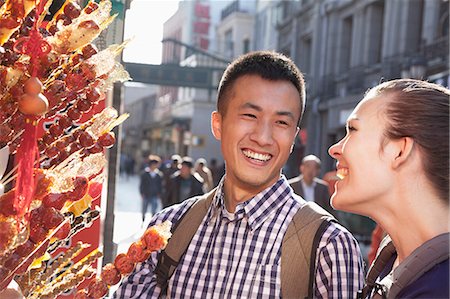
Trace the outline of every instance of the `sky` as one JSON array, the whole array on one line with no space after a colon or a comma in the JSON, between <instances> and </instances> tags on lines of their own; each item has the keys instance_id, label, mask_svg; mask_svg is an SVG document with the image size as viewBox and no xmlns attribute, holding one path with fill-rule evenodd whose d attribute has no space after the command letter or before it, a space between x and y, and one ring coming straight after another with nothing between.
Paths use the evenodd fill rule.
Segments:
<instances>
[{"instance_id":1,"label":"sky","mask_svg":"<svg viewBox=\"0 0 450 299\"><path fill-rule=\"evenodd\" d=\"M132 38L131 42L126 47L123 54L123 61L130 62L152 64L160 64L161 60L163 25L176 11L178 7L178 0L132 0L130 8L126 13L124 39Z\"/></svg>"}]
</instances>

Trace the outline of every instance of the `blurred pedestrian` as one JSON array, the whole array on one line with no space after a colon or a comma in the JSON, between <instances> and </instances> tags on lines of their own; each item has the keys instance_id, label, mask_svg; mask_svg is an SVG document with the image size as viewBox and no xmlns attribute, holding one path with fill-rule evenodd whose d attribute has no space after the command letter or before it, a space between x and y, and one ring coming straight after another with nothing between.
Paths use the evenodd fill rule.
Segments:
<instances>
[{"instance_id":1,"label":"blurred pedestrian","mask_svg":"<svg viewBox=\"0 0 450 299\"><path fill-rule=\"evenodd\" d=\"M164 165L163 170L162 169L164 179L163 184L164 193L163 198L166 198L167 191L170 181L171 176L176 172L179 171L181 164L181 160L182 160L181 156L177 154L173 154L170 158L170 160Z\"/></svg>"},{"instance_id":2,"label":"blurred pedestrian","mask_svg":"<svg viewBox=\"0 0 450 299\"><path fill-rule=\"evenodd\" d=\"M288 183L290 184L293 189L295 193L301 196L307 201L313 201L332 214L335 214L335 210L331 206L329 201L330 197L328 188L328 184L323 180L317 177L320 171L321 164L321 160L317 156L313 155L308 155L303 158L299 167L300 175L296 177L289 179Z\"/></svg>"},{"instance_id":3,"label":"blurred pedestrian","mask_svg":"<svg viewBox=\"0 0 450 299\"><path fill-rule=\"evenodd\" d=\"M191 197L198 195L204 194L203 187L203 180L193 169L193 162L192 158L188 157L184 157L181 161L181 165L180 169L171 176L167 187L166 192L164 203L164 207L167 207L177 203L179 203Z\"/></svg>"},{"instance_id":4,"label":"blurred pedestrian","mask_svg":"<svg viewBox=\"0 0 450 299\"><path fill-rule=\"evenodd\" d=\"M204 192L208 192L213 189L214 186L213 181L211 170L208 168L206 160L203 158L198 158L195 164L195 170L202 178L204 182L203 184Z\"/></svg>"},{"instance_id":5,"label":"blurred pedestrian","mask_svg":"<svg viewBox=\"0 0 450 299\"><path fill-rule=\"evenodd\" d=\"M158 212L162 208L162 204L161 199L163 189L163 176L158 167L160 166L161 160L159 156L155 155L149 155L148 160L148 165L140 175L140 179L139 188L142 200L142 219L144 223L146 213L149 206L152 215Z\"/></svg>"},{"instance_id":6,"label":"blurred pedestrian","mask_svg":"<svg viewBox=\"0 0 450 299\"><path fill-rule=\"evenodd\" d=\"M219 165L217 159L213 158L210 161L209 167L211 171L213 179L213 186L217 186L220 180L225 173L225 169L224 165Z\"/></svg>"}]
</instances>

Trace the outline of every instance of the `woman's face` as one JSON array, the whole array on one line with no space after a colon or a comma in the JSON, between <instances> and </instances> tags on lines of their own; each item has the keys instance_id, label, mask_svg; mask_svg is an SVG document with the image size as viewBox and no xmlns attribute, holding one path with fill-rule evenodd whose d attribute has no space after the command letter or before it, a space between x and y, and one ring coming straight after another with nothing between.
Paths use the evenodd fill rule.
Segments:
<instances>
[{"instance_id":1,"label":"woman's face","mask_svg":"<svg viewBox=\"0 0 450 299\"><path fill-rule=\"evenodd\" d=\"M383 111L386 100L382 95L374 97L368 94L357 106L347 120L346 130L347 132L344 138L329 148L329 153L333 158L337 160L337 173L340 178L335 184L335 191L331 198L331 203L334 208L364 215L370 215L373 208L380 203L380 199L388 192L392 189L392 172L390 166L389 154L392 150L389 141L382 148L383 132L385 125L385 120Z\"/></svg>"}]
</instances>

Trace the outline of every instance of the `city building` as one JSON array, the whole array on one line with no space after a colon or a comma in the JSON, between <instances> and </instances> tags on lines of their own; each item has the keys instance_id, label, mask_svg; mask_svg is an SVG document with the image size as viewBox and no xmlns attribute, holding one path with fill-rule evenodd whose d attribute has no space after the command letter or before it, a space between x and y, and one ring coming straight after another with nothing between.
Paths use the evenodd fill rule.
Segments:
<instances>
[{"instance_id":1,"label":"city building","mask_svg":"<svg viewBox=\"0 0 450 299\"><path fill-rule=\"evenodd\" d=\"M448 86L449 76L449 2L445 0L325 0L319 1L301 0L297 1L278 1L278 49L293 58L305 74L307 85L307 108L303 125L307 131L306 152L316 154L324 161L323 172L333 168L332 160L327 153L328 147L343 136L346 118L367 89L385 80L406 77L422 78Z\"/></svg>"}]
</instances>

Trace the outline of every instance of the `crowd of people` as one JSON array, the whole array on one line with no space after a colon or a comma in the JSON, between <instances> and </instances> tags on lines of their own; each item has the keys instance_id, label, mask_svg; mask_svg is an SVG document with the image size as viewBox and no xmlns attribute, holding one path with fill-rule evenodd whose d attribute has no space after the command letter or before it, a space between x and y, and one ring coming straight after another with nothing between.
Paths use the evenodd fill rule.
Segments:
<instances>
[{"instance_id":1,"label":"crowd of people","mask_svg":"<svg viewBox=\"0 0 450 299\"><path fill-rule=\"evenodd\" d=\"M164 162L158 155L151 154L147 158L139 175L139 191L141 195L142 205L142 221L144 222L146 213L150 210L152 216L163 208L182 202L184 200L197 195L201 195L212 190L218 183L224 172L224 166L218 166L216 160L212 159L212 167L208 167L207 161L203 158L200 158L195 161L189 156L182 157L177 154L172 155L170 159Z\"/></svg>"}]
</instances>

